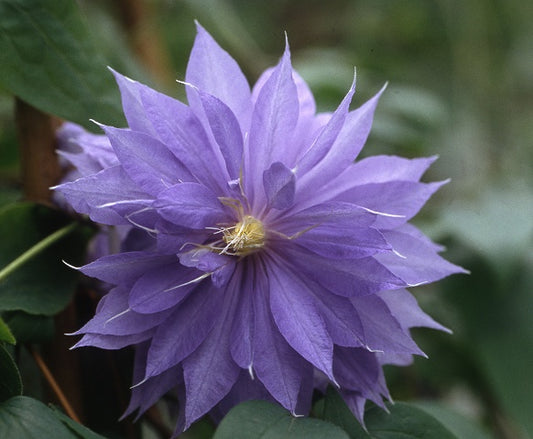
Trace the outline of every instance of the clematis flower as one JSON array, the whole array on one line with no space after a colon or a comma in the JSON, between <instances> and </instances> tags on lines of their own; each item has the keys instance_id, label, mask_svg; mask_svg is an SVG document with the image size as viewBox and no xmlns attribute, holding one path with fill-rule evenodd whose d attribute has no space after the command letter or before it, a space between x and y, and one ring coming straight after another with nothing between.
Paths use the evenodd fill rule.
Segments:
<instances>
[{"instance_id":1,"label":"clematis flower","mask_svg":"<svg viewBox=\"0 0 533 439\"><path fill-rule=\"evenodd\" d=\"M84 335L77 345L116 349L135 344L136 354L131 403L125 413L143 412L169 390L176 389L181 403L176 435L207 412L219 417L242 400L262 398L278 402L295 416L308 413L314 388L325 381L333 384L361 423L366 399L380 405L389 397L382 370L382 364L408 365L413 355L424 355L411 338L409 330L416 325L445 330L422 311L406 288L434 281L463 270L438 256L441 249L408 222L444 182L424 183L419 179L436 157L409 160L392 156L376 156L354 162L366 141L380 93L355 110L349 111L356 81L333 114L317 114L312 93L302 78L292 69L288 44L278 66L265 71L251 90L238 65L200 25L185 76L188 105L114 72L129 128L101 126L115 154L102 170L57 187L75 210L102 224L130 226L152 238L155 244L146 249L105 256L81 268L81 272L115 286L101 301L93 319L77 332Z\"/></svg>"}]
</instances>

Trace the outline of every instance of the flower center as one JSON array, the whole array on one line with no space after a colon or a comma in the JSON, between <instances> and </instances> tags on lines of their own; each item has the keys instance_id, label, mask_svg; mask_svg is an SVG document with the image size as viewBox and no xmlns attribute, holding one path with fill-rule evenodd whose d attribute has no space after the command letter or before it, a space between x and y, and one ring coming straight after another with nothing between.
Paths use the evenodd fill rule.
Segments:
<instances>
[{"instance_id":1,"label":"flower center","mask_svg":"<svg viewBox=\"0 0 533 439\"><path fill-rule=\"evenodd\" d=\"M223 239L231 253L240 256L245 256L257 251L263 247L265 243L265 231L262 223L255 218L249 215L245 215L242 220L233 226L223 229Z\"/></svg>"}]
</instances>

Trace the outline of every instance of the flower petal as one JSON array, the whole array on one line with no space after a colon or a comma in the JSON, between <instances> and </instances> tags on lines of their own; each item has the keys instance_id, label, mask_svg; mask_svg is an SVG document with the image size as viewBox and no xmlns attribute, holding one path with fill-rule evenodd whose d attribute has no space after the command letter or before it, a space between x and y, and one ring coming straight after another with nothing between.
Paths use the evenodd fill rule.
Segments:
<instances>
[{"instance_id":1,"label":"flower petal","mask_svg":"<svg viewBox=\"0 0 533 439\"><path fill-rule=\"evenodd\" d=\"M271 207L279 210L288 208L293 204L295 191L295 176L293 172L280 162L274 162L263 174L263 182L268 204L266 208Z\"/></svg>"},{"instance_id":2,"label":"flower petal","mask_svg":"<svg viewBox=\"0 0 533 439\"><path fill-rule=\"evenodd\" d=\"M300 388L303 370L309 367L302 358L287 342L281 335L273 321L267 300L267 293L268 283L267 278L256 279L256 291L263 293L254 297L254 311L256 332L253 357L253 368L258 378L274 398L283 406L294 414L298 403L298 395Z\"/></svg>"},{"instance_id":3,"label":"flower petal","mask_svg":"<svg viewBox=\"0 0 533 439\"><path fill-rule=\"evenodd\" d=\"M335 347L335 353L334 370L342 389L348 389L351 391L356 391L366 398L376 398L380 399L379 390L379 377L381 373L381 366L376 359L374 354L364 349L358 348Z\"/></svg>"},{"instance_id":4,"label":"flower petal","mask_svg":"<svg viewBox=\"0 0 533 439\"><path fill-rule=\"evenodd\" d=\"M428 245L423 241L407 233L402 232L401 230L387 230L383 232L386 240L391 244L396 253L385 253L376 255L376 259L384 265L396 275L404 280L408 285L413 286L424 283L433 282L454 273L466 273L464 269L449 262L439 256L433 247Z\"/></svg>"},{"instance_id":5,"label":"flower petal","mask_svg":"<svg viewBox=\"0 0 533 439\"><path fill-rule=\"evenodd\" d=\"M302 236L297 239L298 244L315 253L322 256L333 259L354 259L368 257L380 252L388 251L392 248L379 231L372 228L339 227L334 224L324 224L305 232Z\"/></svg>"},{"instance_id":6,"label":"flower petal","mask_svg":"<svg viewBox=\"0 0 533 439\"><path fill-rule=\"evenodd\" d=\"M120 336L101 334L89 333L85 334L79 342L74 345L71 349L88 346L111 350L117 350L125 347L143 342L151 338L155 330L156 329L149 329L149 330L135 334L129 335L118 335Z\"/></svg>"},{"instance_id":7,"label":"flower petal","mask_svg":"<svg viewBox=\"0 0 533 439\"><path fill-rule=\"evenodd\" d=\"M405 282L372 257L353 259L342 259L332 260L312 253L302 247L293 244L285 247L282 252L287 265L294 268L294 272L303 273L317 283L335 294L345 297L356 297L369 295L382 290L396 289L407 286Z\"/></svg>"},{"instance_id":8,"label":"flower petal","mask_svg":"<svg viewBox=\"0 0 533 439\"><path fill-rule=\"evenodd\" d=\"M131 130L132 130L144 133L153 137L157 136L156 132L149 119L146 118L145 110L141 98L141 90L148 87L123 75L110 68L109 68L113 74L121 92L122 105L125 117Z\"/></svg>"},{"instance_id":9,"label":"flower petal","mask_svg":"<svg viewBox=\"0 0 533 439\"><path fill-rule=\"evenodd\" d=\"M179 254L180 263L188 267L194 267L210 275L212 281L215 286L220 287L225 286L233 274L236 264L235 259L226 255L215 253L209 249L205 248L200 248Z\"/></svg>"},{"instance_id":10,"label":"flower petal","mask_svg":"<svg viewBox=\"0 0 533 439\"><path fill-rule=\"evenodd\" d=\"M131 284L139 278L140 274L148 271L161 265L165 265L172 262L178 262L175 255L168 256L148 253L144 251L136 251L104 256L95 261L80 268L81 272L88 276L93 277L112 284Z\"/></svg>"},{"instance_id":11,"label":"flower petal","mask_svg":"<svg viewBox=\"0 0 533 439\"><path fill-rule=\"evenodd\" d=\"M342 129L345 122L351 100L355 92L355 76L351 87L347 94L343 100L315 140L299 161L296 168L298 176L305 182L306 180L305 175L328 155ZM322 166L316 171L321 172ZM326 175L329 177L329 173Z\"/></svg>"},{"instance_id":12,"label":"flower petal","mask_svg":"<svg viewBox=\"0 0 533 439\"><path fill-rule=\"evenodd\" d=\"M376 295L369 295L367 296L350 298L350 300L357 311L359 315L364 329L365 343L368 349L376 351L399 353L414 354L425 356L412 339L392 314L390 310L382 299Z\"/></svg>"},{"instance_id":13,"label":"flower petal","mask_svg":"<svg viewBox=\"0 0 533 439\"><path fill-rule=\"evenodd\" d=\"M253 294L259 293L254 286L254 279L251 273L244 272L241 284L235 294L239 294L239 297L234 319L232 325L230 338L231 342L230 350L233 359L242 369L248 369L247 374L248 374L253 362L254 352L255 326L254 322L255 316L253 298Z\"/></svg>"},{"instance_id":14,"label":"flower petal","mask_svg":"<svg viewBox=\"0 0 533 439\"><path fill-rule=\"evenodd\" d=\"M211 317L216 324L200 346L188 357L183 362L184 377L186 390L185 419L185 428L214 407L223 398L227 395L238 378L241 368L232 360L230 352L230 343L231 323L235 314L236 296L233 292L236 286L232 281L225 292L225 303L218 302L214 304L217 314ZM234 282L239 282L241 273L236 274ZM211 291L211 295L216 294L222 296L222 291Z\"/></svg>"},{"instance_id":15,"label":"flower petal","mask_svg":"<svg viewBox=\"0 0 533 439\"><path fill-rule=\"evenodd\" d=\"M189 107L179 101L146 87L141 90L141 97L146 116L151 122L155 129L159 138L167 147L184 165L197 181L204 184L217 191L225 190L227 181L225 167L220 150L212 145L200 121Z\"/></svg>"},{"instance_id":16,"label":"flower petal","mask_svg":"<svg viewBox=\"0 0 533 439\"><path fill-rule=\"evenodd\" d=\"M334 382L332 367L333 345L322 316L318 310L313 294L309 292L307 286L297 275L282 268L283 263L270 263L268 271L268 276L270 280L270 305L273 317L280 332L291 346L295 350L318 369L322 371L330 380Z\"/></svg>"},{"instance_id":17,"label":"flower petal","mask_svg":"<svg viewBox=\"0 0 533 439\"><path fill-rule=\"evenodd\" d=\"M100 125L107 135L116 154L121 164L132 180L136 182L142 189L151 194L156 195L163 190L179 182L190 181L194 178L179 160L159 140L139 132Z\"/></svg>"},{"instance_id":18,"label":"flower petal","mask_svg":"<svg viewBox=\"0 0 533 439\"><path fill-rule=\"evenodd\" d=\"M198 288L183 301L179 306L157 329L149 349L145 374L145 379L159 374L179 363L194 352L206 338L219 317L222 295L212 287L208 287L204 284L203 288Z\"/></svg>"},{"instance_id":19,"label":"flower petal","mask_svg":"<svg viewBox=\"0 0 533 439\"><path fill-rule=\"evenodd\" d=\"M154 204L154 206L163 218L177 225L187 227L194 229L202 229L209 226L213 226L224 221L227 217L224 211L224 207L220 202L216 195L207 187L197 183L182 183L173 186L160 193Z\"/></svg>"},{"instance_id":20,"label":"flower petal","mask_svg":"<svg viewBox=\"0 0 533 439\"><path fill-rule=\"evenodd\" d=\"M364 328L360 316L356 309L352 304L349 299L330 293L322 289L313 288L310 290L315 291L315 295L320 312L325 320L328 331L335 345L350 347L366 347Z\"/></svg>"},{"instance_id":21,"label":"flower petal","mask_svg":"<svg viewBox=\"0 0 533 439\"><path fill-rule=\"evenodd\" d=\"M152 314L148 316L139 314L131 310L128 305L128 291L119 287L112 290L108 293L100 300L95 316L74 334L83 334L88 333L104 335L125 336L136 334L152 329L161 323L168 315L168 313L162 313Z\"/></svg>"},{"instance_id":22,"label":"flower petal","mask_svg":"<svg viewBox=\"0 0 533 439\"><path fill-rule=\"evenodd\" d=\"M408 291L403 289L392 291L385 291L377 294L386 304L395 318L404 329L415 327L426 327L444 331L450 333L452 331L433 320L431 317L421 310L414 296Z\"/></svg>"},{"instance_id":23,"label":"flower petal","mask_svg":"<svg viewBox=\"0 0 533 439\"><path fill-rule=\"evenodd\" d=\"M287 213L285 212L277 218L272 219L268 216L270 225L278 231L288 236L303 232L307 229L324 225L330 225L340 227L344 226L349 227L362 228L372 226L376 219L376 215L361 207L347 202L337 202L333 201L320 204L295 213L291 212Z\"/></svg>"},{"instance_id":24,"label":"flower petal","mask_svg":"<svg viewBox=\"0 0 533 439\"><path fill-rule=\"evenodd\" d=\"M283 162L284 155L291 138L298 119L298 110L299 106L297 90L292 77L292 71L289 48L287 44L283 57L280 62L261 89L253 112L248 146L245 162L245 178L244 183L247 190L247 195L252 198L255 210L263 205L264 197L262 193L262 182L256 176L261 176L264 169L269 167L274 162L279 161Z\"/></svg>"},{"instance_id":25,"label":"flower petal","mask_svg":"<svg viewBox=\"0 0 533 439\"><path fill-rule=\"evenodd\" d=\"M203 27L197 23L197 35L190 56L186 74L186 82L191 84L200 90L214 96L228 106L237 117L245 131L248 131L251 111L251 94L249 85L239 66L231 56L221 48ZM197 97L192 90L187 89L189 104L193 107L198 107Z\"/></svg>"},{"instance_id":26,"label":"flower petal","mask_svg":"<svg viewBox=\"0 0 533 439\"><path fill-rule=\"evenodd\" d=\"M374 226L379 229L385 228L386 229L397 227L405 223L415 215L432 195L448 181L429 183L421 183L406 181L393 181L395 182L375 183L370 183L354 187L337 196L336 200L350 202L368 209L382 214L377 217Z\"/></svg>"},{"instance_id":27,"label":"flower petal","mask_svg":"<svg viewBox=\"0 0 533 439\"><path fill-rule=\"evenodd\" d=\"M243 152L243 139L241 129L238 120L232 111L225 103L213 96L200 91L199 96L201 103L209 124L210 128L224 158L226 168L232 180L239 178L240 172L242 168Z\"/></svg>"},{"instance_id":28,"label":"flower petal","mask_svg":"<svg viewBox=\"0 0 533 439\"><path fill-rule=\"evenodd\" d=\"M190 268L185 267L175 260L173 263L165 264L143 272L130 291L129 302L129 307L133 310L141 314L149 314L165 310L175 306L186 298L192 290L196 288L199 284L191 281L199 277L198 271Z\"/></svg>"},{"instance_id":29,"label":"flower petal","mask_svg":"<svg viewBox=\"0 0 533 439\"><path fill-rule=\"evenodd\" d=\"M305 156L298 165L299 170L302 174L302 181L300 185L300 190L307 195L311 195L311 188L321 187L337 177L341 171L350 166L363 147L370 132L374 113L379 98L384 90L384 88L375 96L356 110L346 114L349 105L354 92L355 82L345 98L324 129L324 133L329 130L334 142L329 141L313 146L315 158L310 163L314 162L317 166L307 164ZM342 123L342 128L338 131L338 135L333 136L334 132L338 130L337 125ZM319 151L321 145L324 151ZM309 151L310 155L313 149Z\"/></svg>"},{"instance_id":30,"label":"flower petal","mask_svg":"<svg viewBox=\"0 0 533 439\"><path fill-rule=\"evenodd\" d=\"M88 214L92 220L100 223L112 225L131 224L125 217L129 214L147 206L152 203L152 197L139 189L137 185L131 180L120 165L105 169L96 174L81 178L73 182L65 183L54 188L63 194L72 207L79 213Z\"/></svg>"}]
</instances>

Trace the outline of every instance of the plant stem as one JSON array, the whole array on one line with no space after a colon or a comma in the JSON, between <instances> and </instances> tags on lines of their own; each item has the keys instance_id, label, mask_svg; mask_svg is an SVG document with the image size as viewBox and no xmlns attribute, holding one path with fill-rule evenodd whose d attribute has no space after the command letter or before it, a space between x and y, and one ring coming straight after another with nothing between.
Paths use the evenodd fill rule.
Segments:
<instances>
[{"instance_id":1,"label":"plant stem","mask_svg":"<svg viewBox=\"0 0 533 439\"><path fill-rule=\"evenodd\" d=\"M56 231L37 243L3 268L0 272L0 282L32 258L71 232L76 227L76 223L74 222Z\"/></svg>"},{"instance_id":2,"label":"plant stem","mask_svg":"<svg viewBox=\"0 0 533 439\"><path fill-rule=\"evenodd\" d=\"M53 375L39 353L33 348L29 347L29 350L42 373L68 416L76 422L81 423L79 418L75 412L59 386Z\"/></svg>"}]
</instances>

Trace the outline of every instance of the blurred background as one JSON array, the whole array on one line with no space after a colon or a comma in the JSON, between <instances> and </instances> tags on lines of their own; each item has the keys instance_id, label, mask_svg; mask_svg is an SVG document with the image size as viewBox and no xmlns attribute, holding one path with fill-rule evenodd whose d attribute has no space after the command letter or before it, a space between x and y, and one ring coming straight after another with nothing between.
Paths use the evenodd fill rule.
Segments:
<instances>
[{"instance_id":1,"label":"blurred background","mask_svg":"<svg viewBox=\"0 0 533 439\"><path fill-rule=\"evenodd\" d=\"M184 80L187 59L195 34L195 18L237 59L252 84L263 69L276 63L284 48L284 32L288 33L294 66L309 83L321 111L333 111L348 90L355 65L357 69L357 90L353 106L359 106L388 82L388 88L377 109L373 130L362 155L393 154L407 157L440 155L425 180L452 179L424 208L416 222L428 235L448 247L444 257L472 271L470 276L463 275L414 291L425 310L454 331L453 336L420 330L414 336L430 359L418 359L412 368L387 370L391 393L396 400L440 401L425 407L453 417L448 408L480 423L487 437L509 439L533 437L533 25L533 3L518 0L284 0L78 0L83 18L106 65L181 99L185 91L175 80ZM21 198L20 165L11 93L0 90L0 205Z\"/></svg>"}]
</instances>

